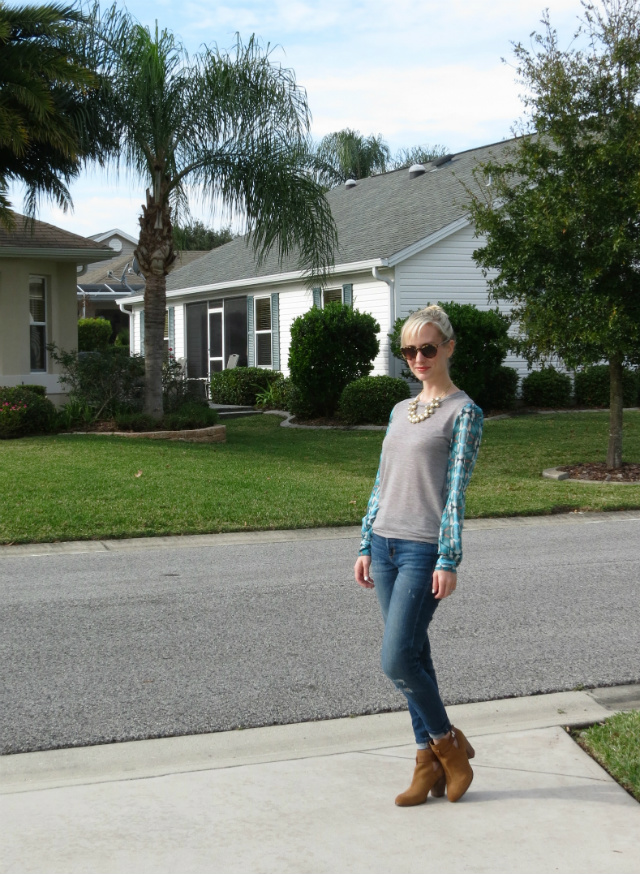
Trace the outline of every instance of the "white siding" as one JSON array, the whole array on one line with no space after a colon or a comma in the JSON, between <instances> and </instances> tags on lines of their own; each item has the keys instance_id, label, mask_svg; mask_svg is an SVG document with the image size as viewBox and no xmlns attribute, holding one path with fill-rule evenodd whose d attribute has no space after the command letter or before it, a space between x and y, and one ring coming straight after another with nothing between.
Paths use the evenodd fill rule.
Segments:
<instances>
[{"instance_id":1,"label":"white siding","mask_svg":"<svg viewBox=\"0 0 640 874\"><path fill-rule=\"evenodd\" d=\"M376 280L369 274L369 279L353 282L353 308L372 314L381 327L378 337L380 344L380 351L374 362L374 368L370 375L389 375L389 341L388 334L391 329L390 320L390 303L389 288L387 284Z\"/></svg>"},{"instance_id":2,"label":"white siding","mask_svg":"<svg viewBox=\"0 0 640 874\"><path fill-rule=\"evenodd\" d=\"M406 317L411 312L430 304L451 301L463 304L471 304L481 310L495 309L496 303L489 302L487 284L481 270L472 259L472 252L482 245L482 239L474 237L473 227L469 225L396 266L396 301L399 316ZM526 361L514 355L508 355L504 363L517 370L522 379L528 372ZM507 314L510 309L509 304L501 303L498 309Z\"/></svg>"},{"instance_id":3,"label":"white siding","mask_svg":"<svg viewBox=\"0 0 640 874\"><path fill-rule=\"evenodd\" d=\"M131 332L130 341L130 345L133 353L140 354L141 350L141 314L142 310L134 310L130 320Z\"/></svg>"},{"instance_id":4,"label":"white siding","mask_svg":"<svg viewBox=\"0 0 640 874\"><path fill-rule=\"evenodd\" d=\"M280 369L283 374L289 375L288 361L291 338L291 326L295 318L307 312L312 306L313 300L311 291L303 287L279 288L279 312L280 334Z\"/></svg>"}]
</instances>

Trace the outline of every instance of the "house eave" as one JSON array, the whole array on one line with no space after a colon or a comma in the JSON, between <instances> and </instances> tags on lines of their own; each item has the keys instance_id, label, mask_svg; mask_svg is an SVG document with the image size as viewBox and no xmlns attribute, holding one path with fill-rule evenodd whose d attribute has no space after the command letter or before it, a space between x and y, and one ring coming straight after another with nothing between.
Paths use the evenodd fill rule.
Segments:
<instances>
[{"instance_id":1,"label":"house eave","mask_svg":"<svg viewBox=\"0 0 640 874\"><path fill-rule=\"evenodd\" d=\"M180 297L225 291L232 291L255 288L257 286L275 286L306 279L308 278L308 272L301 270L278 274L261 277L254 277L238 280L214 283L168 291L166 295L167 300ZM338 265L330 270L329 276L338 276L356 272L368 272L374 267L389 267L387 259L378 258ZM143 303L144 295L131 296L117 300L131 304Z\"/></svg>"},{"instance_id":2,"label":"house eave","mask_svg":"<svg viewBox=\"0 0 640 874\"><path fill-rule=\"evenodd\" d=\"M84 249L35 247L3 246L0 250L0 258L7 258L26 257L40 259L48 259L58 261L69 261L79 264L88 264L113 258L115 253L111 251L107 251L103 248L97 249Z\"/></svg>"}]
</instances>

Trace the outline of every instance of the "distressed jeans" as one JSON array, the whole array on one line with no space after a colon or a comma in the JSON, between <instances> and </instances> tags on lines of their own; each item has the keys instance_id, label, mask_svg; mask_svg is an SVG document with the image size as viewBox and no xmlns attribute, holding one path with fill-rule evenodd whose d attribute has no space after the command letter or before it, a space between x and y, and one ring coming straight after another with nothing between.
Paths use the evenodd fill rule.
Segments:
<instances>
[{"instance_id":1,"label":"distressed jeans","mask_svg":"<svg viewBox=\"0 0 640 874\"><path fill-rule=\"evenodd\" d=\"M384 632L381 658L383 671L407 699L417 744L427 743L431 737L441 737L449 731L450 723L440 696L432 660L428 635L428 627L439 602L432 593L432 577L438 555L436 544L380 537L373 532L371 547L371 572L384 621Z\"/></svg>"}]
</instances>

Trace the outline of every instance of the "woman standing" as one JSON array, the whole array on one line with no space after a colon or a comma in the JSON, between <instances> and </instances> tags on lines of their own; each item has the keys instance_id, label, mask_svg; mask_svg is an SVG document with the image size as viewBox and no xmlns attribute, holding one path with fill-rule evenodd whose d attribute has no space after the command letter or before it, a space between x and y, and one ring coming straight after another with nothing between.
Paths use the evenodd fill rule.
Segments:
<instances>
[{"instance_id":1,"label":"woman standing","mask_svg":"<svg viewBox=\"0 0 640 874\"><path fill-rule=\"evenodd\" d=\"M440 306L430 306L412 314L404 324L401 336L402 354L417 379L422 382L422 390L416 399L402 401L394 407L382 448L380 465L363 523L361 545L354 573L359 586L376 589L385 624L382 651L382 669L407 699L418 749L412 784L395 801L400 807L425 803L429 792L438 797L447 792L449 801L457 801L467 790L474 776L468 761L475 753L461 731L451 726L441 699L430 652L428 627L439 601L456 591L456 570L462 558L461 539L466 490L476 459L482 432L482 411L451 381L448 364L455 347L454 331L446 314Z\"/></svg>"}]
</instances>

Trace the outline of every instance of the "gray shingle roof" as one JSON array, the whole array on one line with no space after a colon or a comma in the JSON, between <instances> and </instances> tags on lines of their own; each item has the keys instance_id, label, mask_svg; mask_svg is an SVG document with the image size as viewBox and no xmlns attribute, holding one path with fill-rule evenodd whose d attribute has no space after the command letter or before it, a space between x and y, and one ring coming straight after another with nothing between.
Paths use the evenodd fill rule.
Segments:
<instances>
[{"instance_id":1,"label":"gray shingle roof","mask_svg":"<svg viewBox=\"0 0 640 874\"><path fill-rule=\"evenodd\" d=\"M498 160L513 139L456 154L451 161L435 170L433 163L426 166L426 173L411 180L406 169L359 180L353 188L342 186L331 190L327 195L338 231L338 248L335 266L376 259L387 259L466 215L468 198L463 185L473 186L473 169L490 158ZM167 290L174 290L280 274L298 270L296 258L287 259L280 267L273 252L259 268L248 240L242 236L212 251L194 263L172 273L167 279Z\"/></svg>"}]
</instances>

